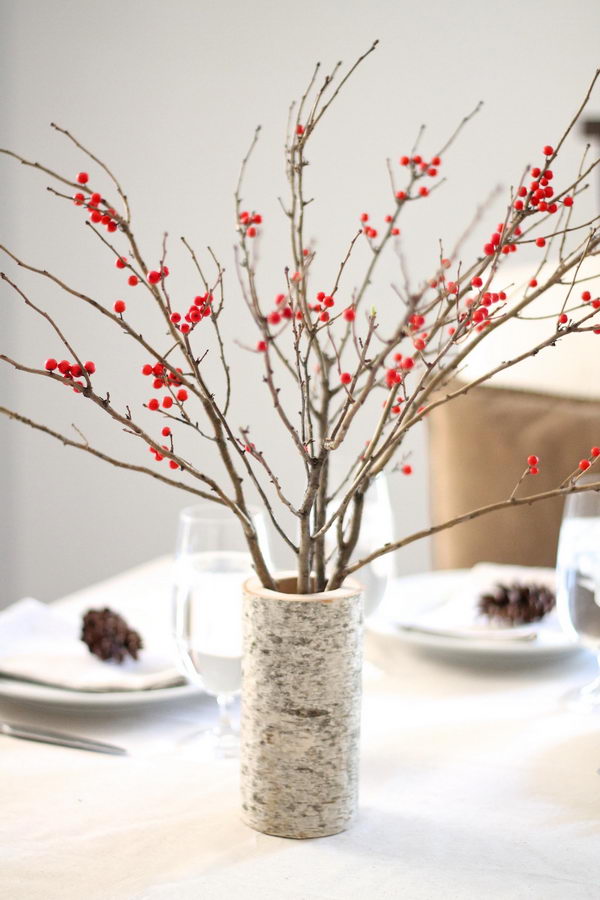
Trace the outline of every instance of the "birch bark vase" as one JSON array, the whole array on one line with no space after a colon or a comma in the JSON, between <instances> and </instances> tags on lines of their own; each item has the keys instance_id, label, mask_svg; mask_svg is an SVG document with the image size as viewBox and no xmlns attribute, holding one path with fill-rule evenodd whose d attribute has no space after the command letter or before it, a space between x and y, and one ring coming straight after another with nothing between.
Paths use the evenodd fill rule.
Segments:
<instances>
[{"instance_id":1,"label":"birch bark vase","mask_svg":"<svg viewBox=\"0 0 600 900\"><path fill-rule=\"evenodd\" d=\"M337 833L348 827L357 807L362 655L362 587L351 580L335 591L303 595L264 589L257 578L251 578L244 584L244 645L242 691L241 756L242 818L257 831L289 838L313 838ZM282 589L295 585L295 577L286 572L276 581Z\"/></svg>"}]
</instances>

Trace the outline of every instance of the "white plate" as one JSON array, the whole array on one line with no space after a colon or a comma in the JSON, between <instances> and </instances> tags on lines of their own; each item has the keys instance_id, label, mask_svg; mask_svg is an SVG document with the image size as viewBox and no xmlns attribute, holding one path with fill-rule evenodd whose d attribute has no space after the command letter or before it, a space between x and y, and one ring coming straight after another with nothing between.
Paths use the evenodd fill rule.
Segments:
<instances>
[{"instance_id":1,"label":"white plate","mask_svg":"<svg viewBox=\"0 0 600 900\"><path fill-rule=\"evenodd\" d=\"M199 697L204 693L199 686L188 684L152 690L134 691L116 691L104 693L69 691L47 686L32 684L0 678L0 698L26 705L63 710L97 711L126 710L174 702L194 696Z\"/></svg>"},{"instance_id":2,"label":"white plate","mask_svg":"<svg viewBox=\"0 0 600 900\"><path fill-rule=\"evenodd\" d=\"M559 656L580 650L581 646L564 632L540 628L534 640L506 640L453 636L414 631L402 628L401 621L413 619L413 615L426 611L442 603L456 588L467 570L447 570L419 574L396 579L391 585L381 606L373 617L368 620L367 628L376 633L394 636L407 643L447 654L464 656L546 658Z\"/></svg>"}]
</instances>

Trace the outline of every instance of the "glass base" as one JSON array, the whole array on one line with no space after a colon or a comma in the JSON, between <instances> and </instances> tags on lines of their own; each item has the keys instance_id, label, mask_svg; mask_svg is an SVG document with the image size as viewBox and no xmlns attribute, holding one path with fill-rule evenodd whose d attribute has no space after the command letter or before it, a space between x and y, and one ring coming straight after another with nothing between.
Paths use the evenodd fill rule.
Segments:
<instances>
[{"instance_id":1,"label":"glass base","mask_svg":"<svg viewBox=\"0 0 600 900\"><path fill-rule=\"evenodd\" d=\"M193 733L186 736L178 742L177 749L187 758L209 761L220 759L239 759L240 746L239 733L233 730L223 732L218 728Z\"/></svg>"},{"instance_id":2,"label":"glass base","mask_svg":"<svg viewBox=\"0 0 600 900\"><path fill-rule=\"evenodd\" d=\"M240 744L239 731L232 721L231 716L231 709L234 698L232 694L221 694L216 696L219 714L218 724L213 728L201 730L194 732L180 740L177 746L179 750L184 752L185 756L205 760L226 759L239 758Z\"/></svg>"},{"instance_id":3,"label":"glass base","mask_svg":"<svg viewBox=\"0 0 600 900\"><path fill-rule=\"evenodd\" d=\"M586 713L595 713L600 714L600 676L597 676L594 680L580 688L573 689L564 695L564 701L569 709L577 712Z\"/></svg>"}]
</instances>

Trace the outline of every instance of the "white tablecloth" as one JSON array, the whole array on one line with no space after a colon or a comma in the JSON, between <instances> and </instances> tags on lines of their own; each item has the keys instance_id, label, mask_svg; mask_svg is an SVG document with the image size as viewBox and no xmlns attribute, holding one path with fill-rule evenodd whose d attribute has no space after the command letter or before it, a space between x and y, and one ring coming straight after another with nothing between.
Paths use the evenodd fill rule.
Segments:
<instances>
[{"instance_id":1,"label":"white tablecloth","mask_svg":"<svg viewBox=\"0 0 600 900\"><path fill-rule=\"evenodd\" d=\"M392 637L367 635L366 648L371 665L365 677L360 815L349 832L320 840L297 842L257 834L240 822L237 762L198 763L177 752L176 742L214 714L214 702L204 699L119 714L42 713L0 701L0 717L79 733L127 746L131 757L111 757L0 737L0 897L4 900L322 900L456 898L519 900L597 900L600 896L600 719L568 712L560 700L566 689L592 676L592 657L582 654L549 663L456 663L412 649ZM61 601L67 609L109 603L145 609L154 618L164 614L168 577L164 563L155 562Z\"/></svg>"}]
</instances>

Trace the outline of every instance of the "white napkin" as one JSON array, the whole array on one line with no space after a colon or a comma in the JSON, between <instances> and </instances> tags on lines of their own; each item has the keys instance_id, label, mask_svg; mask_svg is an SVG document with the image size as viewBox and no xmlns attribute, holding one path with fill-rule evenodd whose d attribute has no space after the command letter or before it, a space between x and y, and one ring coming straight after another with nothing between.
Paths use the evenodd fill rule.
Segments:
<instances>
[{"instance_id":1,"label":"white napkin","mask_svg":"<svg viewBox=\"0 0 600 900\"><path fill-rule=\"evenodd\" d=\"M399 623L401 627L412 627L436 633L452 634L457 637L474 637L494 639L528 639L543 630L557 632L561 631L556 611L552 611L537 622L525 625L508 627L490 620L479 612L478 603L480 594L493 591L498 583L509 586L516 582L528 584L534 583L555 590L555 569L483 563L479 563L463 576L443 602L425 611L406 617Z\"/></svg>"},{"instance_id":2,"label":"white napkin","mask_svg":"<svg viewBox=\"0 0 600 900\"><path fill-rule=\"evenodd\" d=\"M8 676L73 690L98 692L117 691L132 691L162 688L184 683L185 679L177 671L167 648L152 644L141 650L137 661L131 659L120 664L100 661L79 638L81 623L69 620L41 602L29 598L19 601L0 613L0 676Z\"/></svg>"}]
</instances>

